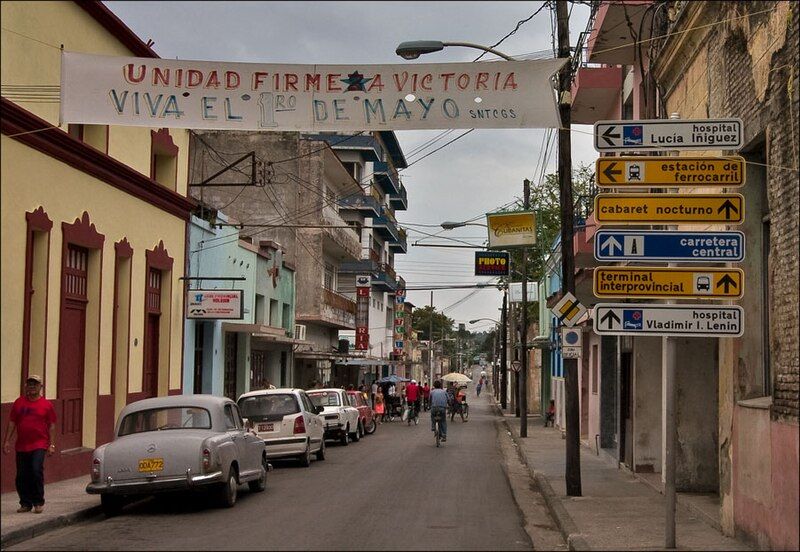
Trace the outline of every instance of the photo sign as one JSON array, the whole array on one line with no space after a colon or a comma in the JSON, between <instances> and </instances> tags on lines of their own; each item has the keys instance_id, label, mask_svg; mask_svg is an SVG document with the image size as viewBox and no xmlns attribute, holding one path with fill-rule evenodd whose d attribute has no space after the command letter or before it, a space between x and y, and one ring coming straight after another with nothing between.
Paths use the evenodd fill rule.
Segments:
<instances>
[{"instance_id":1,"label":"photo sign","mask_svg":"<svg viewBox=\"0 0 800 552\"><path fill-rule=\"evenodd\" d=\"M487 219L489 249L502 249L531 246L536 243L535 224L535 215L533 211L523 211L519 212L489 213Z\"/></svg>"},{"instance_id":2,"label":"photo sign","mask_svg":"<svg viewBox=\"0 0 800 552\"><path fill-rule=\"evenodd\" d=\"M510 267L509 259L510 255L508 252L496 251L475 251L475 276L508 276Z\"/></svg>"},{"instance_id":3,"label":"photo sign","mask_svg":"<svg viewBox=\"0 0 800 552\"><path fill-rule=\"evenodd\" d=\"M187 291L186 314L187 319L243 319L243 290L198 290Z\"/></svg>"},{"instance_id":4,"label":"photo sign","mask_svg":"<svg viewBox=\"0 0 800 552\"><path fill-rule=\"evenodd\" d=\"M552 78L567 59L433 64L341 65L310 65L219 62L104 56L63 51L61 82L61 123L234 130L319 131L392 130L478 128L558 128L559 118Z\"/></svg>"}]
</instances>

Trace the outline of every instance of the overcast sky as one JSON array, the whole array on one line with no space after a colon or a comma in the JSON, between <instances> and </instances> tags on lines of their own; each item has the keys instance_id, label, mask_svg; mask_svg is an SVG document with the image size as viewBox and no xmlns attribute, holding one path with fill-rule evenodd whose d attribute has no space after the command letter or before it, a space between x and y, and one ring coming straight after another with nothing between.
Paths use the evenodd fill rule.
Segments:
<instances>
[{"instance_id":1,"label":"overcast sky","mask_svg":"<svg viewBox=\"0 0 800 552\"><path fill-rule=\"evenodd\" d=\"M406 63L393 52L399 42L423 39L470 42L491 46L514 29L518 21L526 19L542 6L540 2L113 2L105 4L144 40L154 40L153 49L163 58L245 62L313 64ZM437 233L441 229L416 226L471 219L521 197L523 178L538 179L544 130L533 129L512 130L476 130L400 173L408 194L409 210L397 212L399 223L409 231L408 254L396 256L396 268L409 287L438 283L470 283L490 281L473 275L473 250L434 248L411 245L415 243L447 243L441 238L431 239L417 232ZM434 305L459 323L482 317L498 319L502 295L492 288L472 294L469 290L434 291ZM533 58L552 57L551 10L547 7L496 48L509 55ZM453 130L443 137L443 131L397 131L397 136L410 164L465 131ZM590 133L591 127L576 127L572 132L573 164L595 160ZM425 62L470 62L481 53L474 49L451 47L420 59ZM486 237L485 228L470 226L441 234L480 245ZM589 9L575 4L571 19L571 45L585 27ZM429 303L430 291L408 291L408 300L420 307ZM556 153L550 156L546 172L555 172ZM415 153L425 143L438 136L440 140ZM488 329L484 323L467 328Z\"/></svg>"}]
</instances>

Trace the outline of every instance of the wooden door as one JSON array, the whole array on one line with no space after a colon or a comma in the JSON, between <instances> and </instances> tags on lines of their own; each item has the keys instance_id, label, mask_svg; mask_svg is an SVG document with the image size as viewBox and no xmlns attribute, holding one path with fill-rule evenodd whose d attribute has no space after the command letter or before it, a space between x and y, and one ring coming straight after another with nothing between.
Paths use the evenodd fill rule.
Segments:
<instances>
[{"instance_id":1,"label":"wooden door","mask_svg":"<svg viewBox=\"0 0 800 552\"><path fill-rule=\"evenodd\" d=\"M251 391L265 389L267 385L266 370L266 354L264 351L254 350L251 353L251 374L250 389Z\"/></svg>"},{"instance_id":2,"label":"wooden door","mask_svg":"<svg viewBox=\"0 0 800 552\"><path fill-rule=\"evenodd\" d=\"M68 245L63 272L63 297L60 322L57 396L62 405L60 449L76 448L82 446L83 395L85 360L86 310L88 299L88 250L80 247Z\"/></svg>"},{"instance_id":3,"label":"wooden door","mask_svg":"<svg viewBox=\"0 0 800 552\"><path fill-rule=\"evenodd\" d=\"M196 394L203 394L203 373L204 339L205 327L203 323L195 320L195 335L194 356L193 379L193 392Z\"/></svg>"},{"instance_id":4,"label":"wooden door","mask_svg":"<svg viewBox=\"0 0 800 552\"><path fill-rule=\"evenodd\" d=\"M143 377L142 391L145 398L158 396L159 357L161 298L161 271L154 269L149 269L148 276L146 294L145 346L144 354Z\"/></svg>"},{"instance_id":5,"label":"wooden door","mask_svg":"<svg viewBox=\"0 0 800 552\"><path fill-rule=\"evenodd\" d=\"M238 346L238 337L236 333L227 333L225 337L224 379L223 384L223 392L226 397L236 400L236 385Z\"/></svg>"}]
</instances>

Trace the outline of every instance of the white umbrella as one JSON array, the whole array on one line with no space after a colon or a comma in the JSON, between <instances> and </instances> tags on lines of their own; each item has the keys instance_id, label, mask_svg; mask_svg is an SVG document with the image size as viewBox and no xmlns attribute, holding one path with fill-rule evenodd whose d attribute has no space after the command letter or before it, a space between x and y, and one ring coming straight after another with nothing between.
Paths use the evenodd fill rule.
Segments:
<instances>
[{"instance_id":1,"label":"white umbrella","mask_svg":"<svg viewBox=\"0 0 800 552\"><path fill-rule=\"evenodd\" d=\"M464 374L459 373L455 372L452 372L447 374L441 378L443 381L459 383L469 383L473 381L470 378Z\"/></svg>"}]
</instances>

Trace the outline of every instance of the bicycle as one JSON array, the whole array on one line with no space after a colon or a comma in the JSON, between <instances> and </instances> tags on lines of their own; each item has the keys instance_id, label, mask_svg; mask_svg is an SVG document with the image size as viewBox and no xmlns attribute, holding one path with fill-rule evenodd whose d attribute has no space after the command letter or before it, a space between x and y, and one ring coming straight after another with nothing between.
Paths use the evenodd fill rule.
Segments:
<instances>
[{"instance_id":1,"label":"bicycle","mask_svg":"<svg viewBox=\"0 0 800 552\"><path fill-rule=\"evenodd\" d=\"M407 422L410 427L412 420L416 426L419 422L419 414L416 403L410 403L408 407L409 409L409 413L407 418Z\"/></svg>"},{"instance_id":2,"label":"bicycle","mask_svg":"<svg viewBox=\"0 0 800 552\"><path fill-rule=\"evenodd\" d=\"M441 428L442 417L443 415L441 411L437 411L433 416L434 426L434 430L436 446L437 448L439 447L442 439ZM446 415L446 413L443 414Z\"/></svg>"}]
</instances>

